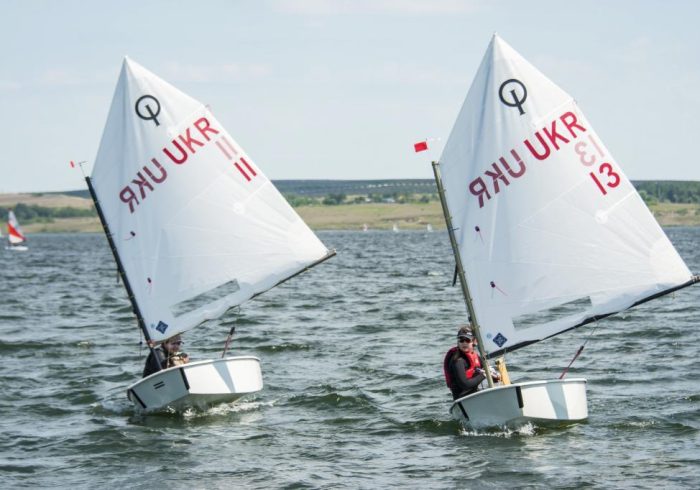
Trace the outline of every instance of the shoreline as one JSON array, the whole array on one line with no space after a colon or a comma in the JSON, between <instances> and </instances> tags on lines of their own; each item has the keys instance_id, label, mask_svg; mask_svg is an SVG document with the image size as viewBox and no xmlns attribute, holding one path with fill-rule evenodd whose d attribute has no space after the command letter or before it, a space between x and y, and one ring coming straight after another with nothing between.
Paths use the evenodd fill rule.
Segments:
<instances>
[{"instance_id":1,"label":"shoreline","mask_svg":"<svg viewBox=\"0 0 700 490\"><path fill-rule=\"evenodd\" d=\"M294 209L314 231L343 230L362 230L364 224L371 230L391 230L395 224L399 230L425 230L429 224L437 232L445 229L444 217L439 203L435 201L427 203L371 203L316 206L301 206ZM700 226L700 204L659 203L649 206L661 227L690 226L688 227ZM21 224L25 233L89 233L102 232L102 227L97 217L55 219L50 222L40 222Z\"/></svg>"}]
</instances>

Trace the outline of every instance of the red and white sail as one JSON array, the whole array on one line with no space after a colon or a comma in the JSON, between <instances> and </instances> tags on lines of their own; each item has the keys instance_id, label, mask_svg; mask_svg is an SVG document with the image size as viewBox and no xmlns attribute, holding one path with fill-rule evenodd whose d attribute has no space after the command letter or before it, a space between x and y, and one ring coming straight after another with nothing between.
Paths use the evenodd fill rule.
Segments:
<instances>
[{"instance_id":1,"label":"red and white sail","mask_svg":"<svg viewBox=\"0 0 700 490\"><path fill-rule=\"evenodd\" d=\"M328 256L330 252L295 212L254 161L231 136L205 105L177 89L130 59L125 58L92 174L92 183L150 337L157 341L189 329L207 320L218 318L227 310L270 288Z\"/></svg>"},{"instance_id":2,"label":"red and white sail","mask_svg":"<svg viewBox=\"0 0 700 490\"><path fill-rule=\"evenodd\" d=\"M8 240L11 245L18 245L26 241L26 238L20 227L15 215L13 211L9 209L8 215L7 230L8 236Z\"/></svg>"},{"instance_id":3,"label":"red and white sail","mask_svg":"<svg viewBox=\"0 0 700 490\"><path fill-rule=\"evenodd\" d=\"M620 167L571 96L546 77L499 37L494 36L482 61L441 157L442 178L473 303L487 353L494 354L529 344L583 324L594 317L624 310L636 303L687 283L693 276Z\"/></svg>"}]
</instances>

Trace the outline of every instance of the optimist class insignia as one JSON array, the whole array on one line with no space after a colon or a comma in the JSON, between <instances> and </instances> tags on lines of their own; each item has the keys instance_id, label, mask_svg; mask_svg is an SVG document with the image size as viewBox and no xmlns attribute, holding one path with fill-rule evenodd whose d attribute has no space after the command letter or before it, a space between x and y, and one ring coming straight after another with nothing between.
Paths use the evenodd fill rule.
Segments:
<instances>
[{"instance_id":1,"label":"optimist class insignia","mask_svg":"<svg viewBox=\"0 0 700 490\"><path fill-rule=\"evenodd\" d=\"M159 321L158 325L155 328L156 330L162 334L164 334L167 329L169 326L165 323L163 321Z\"/></svg>"},{"instance_id":2,"label":"optimist class insignia","mask_svg":"<svg viewBox=\"0 0 700 490\"><path fill-rule=\"evenodd\" d=\"M507 342L507 338L505 337L500 333L499 333L493 338L493 342L500 348Z\"/></svg>"}]
</instances>

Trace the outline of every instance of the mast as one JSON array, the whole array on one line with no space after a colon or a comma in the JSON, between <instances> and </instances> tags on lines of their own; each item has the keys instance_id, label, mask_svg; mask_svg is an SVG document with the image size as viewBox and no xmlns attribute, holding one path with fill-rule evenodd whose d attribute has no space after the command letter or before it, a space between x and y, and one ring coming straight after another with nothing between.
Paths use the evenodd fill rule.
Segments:
<instances>
[{"instance_id":1,"label":"mast","mask_svg":"<svg viewBox=\"0 0 700 490\"><path fill-rule=\"evenodd\" d=\"M119 255L100 205L99 201L95 192L89 176L84 176L92 199L94 203L101 223L117 266L118 273L124 285L134 313L137 319L139 326L142 331L152 354L157 359L151 340L135 296L132 290L128 279L126 275Z\"/></svg>"},{"instance_id":2,"label":"mast","mask_svg":"<svg viewBox=\"0 0 700 490\"><path fill-rule=\"evenodd\" d=\"M456 262L457 273L459 278L463 295L471 321L471 324L478 341L478 349L485 365L485 373L489 388L494 388L494 383L490 371L488 362L477 318L473 305L462 262L450 215L445 196L445 190L442 183L439 162L433 161L432 165L437 186L449 236Z\"/></svg>"}]
</instances>

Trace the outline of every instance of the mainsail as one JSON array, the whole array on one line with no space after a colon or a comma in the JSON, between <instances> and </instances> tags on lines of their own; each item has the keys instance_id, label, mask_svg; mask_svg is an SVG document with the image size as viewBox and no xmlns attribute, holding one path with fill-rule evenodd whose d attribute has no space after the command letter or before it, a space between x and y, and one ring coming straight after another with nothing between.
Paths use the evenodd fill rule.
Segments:
<instances>
[{"instance_id":1,"label":"mainsail","mask_svg":"<svg viewBox=\"0 0 700 490\"><path fill-rule=\"evenodd\" d=\"M443 182L461 257L486 353L491 357L562 332L688 284L695 280L647 207L572 98L530 64L497 35L493 36L440 159Z\"/></svg>"},{"instance_id":2,"label":"mainsail","mask_svg":"<svg viewBox=\"0 0 700 490\"><path fill-rule=\"evenodd\" d=\"M8 215L7 229L8 235L8 240L11 245L18 245L26 241L26 238L23 233L21 229L14 213L12 210L9 210Z\"/></svg>"},{"instance_id":3,"label":"mainsail","mask_svg":"<svg viewBox=\"0 0 700 490\"><path fill-rule=\"evenodd\" d=\"M158 341L220 316L226 311L332 255L291 207L261 170L205 106L127 58L123 64L90 181L103 216L149 337Z\"/></svg>"}]
</instances>

